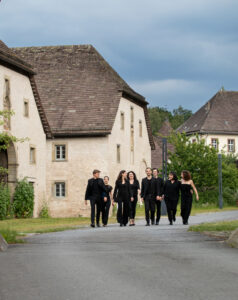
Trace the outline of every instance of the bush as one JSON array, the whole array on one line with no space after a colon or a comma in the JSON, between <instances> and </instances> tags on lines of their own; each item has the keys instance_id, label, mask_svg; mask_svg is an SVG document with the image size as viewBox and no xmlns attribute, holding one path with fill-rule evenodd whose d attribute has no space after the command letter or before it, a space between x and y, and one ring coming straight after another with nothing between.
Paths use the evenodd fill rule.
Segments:
<instances>
[{"instance_id":1,"label":"bush","mask_svg":"<svg viewBox=\"0 0 238 300\"><path fill-rule=\"evenodd\" d=\"M0 183L0 220L6 219L7 217L10 213L10 192L8 187L2 183Z\"/></svg>"},{"instance_id":2,"label":"bush","mask_svg":"<svg viewBox=\"0 0 238 300\"><path fill-rule=\"evenodd\" d=\"M25 218L32 217L33 213L34 203L34 193L33 186L24 178L23 180L19 181L18 181L14 194L13 201L13 205L15 216L19 218Z\"/></svg>"},{"instance_id":3,"label":"bush","mask_svg":"<svg viewBox=\"0 0 238 300\"><path fill-rule=\"evenodd\" d=\"M50 217L49 212L48 206L47 203L44 203L39 214L39 217L42 218L49 218Z\"/></svg>"}]
</instances>

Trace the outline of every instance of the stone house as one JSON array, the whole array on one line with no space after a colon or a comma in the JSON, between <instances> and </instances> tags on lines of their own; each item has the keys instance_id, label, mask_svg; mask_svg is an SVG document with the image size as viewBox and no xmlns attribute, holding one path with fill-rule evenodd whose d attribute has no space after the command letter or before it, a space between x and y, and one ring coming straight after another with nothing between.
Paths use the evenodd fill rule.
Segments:
<instances>
[{"instance_id":1,"label":"stone house","mask_svg":"<svg viewBox=\"0 0 238 300\"><path fill-rule=\"evenodd\" d=\"M206 144L218 149L219 152L223 152L227 154L238 154L238 123L237 119L238 109L238 92L232 91L227 91L221 90L217 93L204 105L183 124L176 130L179 132L184 132L188 135L191 136L191 140L195 142L195 135L198 134L206 140Z\"/></svg>"},{"instance_id":2,"label":"stone house","mask_svg":"<svg viewBox=\"0 0 238 300\"><path fill-rule=\"evenodd\" d=\"M46 186L45 182L46 170L46 136L50 138L51 135L47 120L43 111L40 99L38 96L34 78L35 74L31 66L20 59L0 40L0 110L11 110L15 113L10 119L6 119L0 129L1 132L6 132L11 135L21 138L27 138L23 143L19 142L13 144L5 151L1 150L0 155L0 165L8 168L8 174L5 179L13 192L17 179L22 179L25 177L34 185L35 201L34 217L38 214L39 204L46 200Z\"/></svg>"},{"instance_id":3,"label":"stone house","mask_svg":"<svg viewBox=\"0 0 238 300\"><path fill-rule=\"evenodd\" d=\"M134 170L140 179L145 175L145 168L151 165L151 149L155 149L147 111L147 103L144 97L135 92L111 67L96 50L92 45L76 45L74 46L34 47L15 48L11 49L19 59L25 61L26 66L33 65L29 72L21 78L29 88L28 95L18 93L16 101L22 98L23 105L26 98L32 106L35 100L34 117L25 119L20 113L23 107L16 107L15 110L19 116L18 127L14 134L18 136L26 135L30 137L29 145L34 145L36 154L35 174L31 175L35 179L47 202L52 216L58 217L88 215L90 209L84 205L84 195L88 178L92 176L92 169L97 168L102 171L101 176L108 175L113 186L120 169ZM18 161L27 169L27 159L23 153L18 155ZM41 203L37 202L35 216L39 213ZM20 82L16 88L26 90ZM42 181L42 187L37 181ZM15 86L13 81L10 86ZM33 166L29 165L29 170Z\"/></svg>"}]
</instances>

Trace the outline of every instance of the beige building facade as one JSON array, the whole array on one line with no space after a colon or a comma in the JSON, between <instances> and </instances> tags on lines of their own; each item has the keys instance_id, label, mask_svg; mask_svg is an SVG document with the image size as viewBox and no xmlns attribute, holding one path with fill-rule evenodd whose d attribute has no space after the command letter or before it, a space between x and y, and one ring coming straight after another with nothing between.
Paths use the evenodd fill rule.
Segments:
<instances>
[{"instance_id":1,"label":"beige building facade","mask_svg":"<svg viewBox=\"0 0 238 300\"><path fill-rule=\"evenodd\" d=\"M10 135L24 139L24 141L11 144L7 151L1 151L1 161L4 162L9 172L7 177L8 185L13 193L17 181L25 178L34 185L35 202L34 209L34 216L37 216L42 204L46 199L46 136L43 129L41 120L38 112L29 77L31 73L30 71L19 68L16 67L13 61L7 67L4 63L4 58L0 57L1 61L0 62L0 95L1 99L0 104L0 110L12 110L14 114L9 120L5 120L4 124L0 128L0 132L6 132Z\"/></svg>"}]
</instances>

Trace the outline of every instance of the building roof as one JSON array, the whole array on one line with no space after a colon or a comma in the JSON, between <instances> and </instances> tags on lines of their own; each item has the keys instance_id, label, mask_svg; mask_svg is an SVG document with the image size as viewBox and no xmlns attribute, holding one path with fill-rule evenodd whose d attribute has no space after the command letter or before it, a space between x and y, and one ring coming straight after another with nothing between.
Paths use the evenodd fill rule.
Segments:
<instances>
[{"instance_id":1,"label":"building roof","mask_svg":"<svg viewBox=\"0 0 238 300\"><path fill-rule=\"evenodd\" d=\"M44 131L46 135L48 138L52 137L51 131L42 105L40 97L37 91L36 82L35 84L34 76L35 72L33 70L32 66L21 59L9 48L8 48L6 44L0 40L0 64L4 66L22 74L29 77L30 82L32 90L36 104L40 117Z\"/></svg>"},{"instance_id":2,"label":"building roof","mask_svg":"<svg viewBox=\"0 0 238 300\"><path fill-rule=\"evenodd\" d=\"M184 123L176 130L179 132L184 132L188 134L192 134L199 133L204 134L208 133L213 134L238 134L238 121L237 117L238 113L238 92L232 91L226 91L222 90L217 93L204 105Z\"/></svg>"},{"instance_id":3,"label":"building roof","mask_svg":"<svg viewBox=\"0 0 238 300\"><path fill-rule=\"evenodd\" d=\"M4 42L0 40L0 61L3 65L16 71L24 74L33 75L34 73L32 66L21 59L9 48L7 46Z\"/></svg>"},{"instance_id":4,"label":"building roof","mask_svg":"<svg viewBox=\"0 0 238 300\"><path fill-rule=\"evenodd\" d=\"M151 145L153 148L153 142L147 110L147 103L144 97L134 91L112 68L96 50L92 45L74 45L72 46L58 46L36 47L12 48L13 51L23 59L32 64L37 74L35 78L37 86L52 132L55 137L78 136L105 136L111 132L115 119L121 97L123 96L144 108L147 125Z\"/></svg>"}]
</instances>

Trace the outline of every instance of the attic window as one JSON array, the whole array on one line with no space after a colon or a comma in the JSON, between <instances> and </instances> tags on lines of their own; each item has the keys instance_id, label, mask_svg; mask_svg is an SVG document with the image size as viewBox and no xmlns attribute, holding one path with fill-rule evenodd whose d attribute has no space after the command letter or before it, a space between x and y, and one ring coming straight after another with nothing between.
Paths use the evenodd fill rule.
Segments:
<instances>
[{"instance_id":1,"label":"attic window","mask_svg":"<svg viewBox=\"0 0 238 300\"><path fill-rule=\"evenodd\" d=\"M124 130L125 124L124 125L125 121L125 117L124 112L121 112L120 118L121 128L120 126L121 130Z\"/></svg>"}]
</instances>

